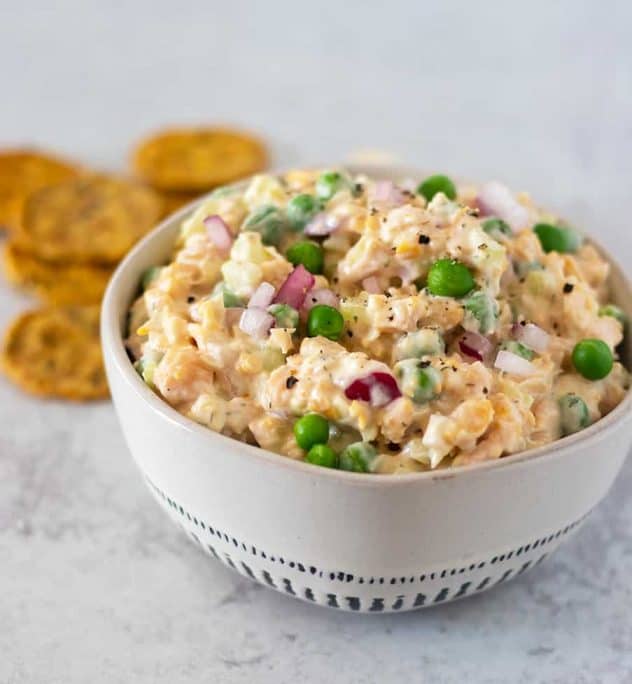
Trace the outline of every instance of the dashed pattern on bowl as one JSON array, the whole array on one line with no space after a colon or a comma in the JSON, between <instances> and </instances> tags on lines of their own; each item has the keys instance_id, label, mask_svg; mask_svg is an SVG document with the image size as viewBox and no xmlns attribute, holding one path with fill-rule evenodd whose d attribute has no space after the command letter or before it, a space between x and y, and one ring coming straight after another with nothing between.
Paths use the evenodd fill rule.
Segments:
<instances>
[{"instance_id":1,"label":"dashed pattern on bowl","mask_svg":"<svg viewBox=\"0 0 632 684\"><path fill-rule=\"evenodd\" d=\"M402 576L384 576L338 570L323 569L314 565L264 550L250 543L242 541L201 519L188 511L145 476L151 491L170 515L203 550L243 575L286 594L308 601L334 608L363 612L389 612L416 609L468 596L490 588L518 576L539 564L561 543L562 539L579 528L591 511L560 529L516 548L502 551L488 558L457 567L423 569L419 572ZM414 589L409 585L419 585Z\"/></svg>"}]
</instances>

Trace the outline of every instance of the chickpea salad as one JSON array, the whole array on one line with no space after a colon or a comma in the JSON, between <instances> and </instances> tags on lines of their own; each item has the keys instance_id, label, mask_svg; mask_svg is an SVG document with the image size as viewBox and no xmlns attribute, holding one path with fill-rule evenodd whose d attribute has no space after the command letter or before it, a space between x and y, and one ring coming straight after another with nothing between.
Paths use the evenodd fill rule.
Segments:
<instances>
[{"instance_id":1,"label":"chickpea salad","mask_svg":"<svg viewBox=\"0 0 632 684\"><path fill-rule=\"evenodd\" d=\"M176 410L211 430L315 466L358 472L395 474L470 464L498 458L553 441L583 429L609 412L625 397L630 377L616 355L626 324L624 313L609 301L609 264L569 225L498 182L459 187L444 174L396 183L335 170L294 170L282 176L256 175L246 187L221 188L210 195L182 224L170 264L151 268L142 276L141 293L130 309L127 350L143 381Z\"/></svg>"}]
</instances>

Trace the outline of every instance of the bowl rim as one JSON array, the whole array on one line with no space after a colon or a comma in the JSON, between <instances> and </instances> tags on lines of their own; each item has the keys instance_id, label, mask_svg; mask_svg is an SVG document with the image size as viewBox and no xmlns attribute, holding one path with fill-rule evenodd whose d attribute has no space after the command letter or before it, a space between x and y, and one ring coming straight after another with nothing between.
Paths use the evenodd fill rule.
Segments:
<instances>
[{"instance_id":1,"label":"bowl rim","mask_svg":"<svg viewBox=\"0 0 632 684\"><path fill-rule=\"evenodd\" d=\"M589 446L602 437L604 432L618 428L632 417L632 386L628 389L625 397L611 412L583 430L546 444L496 459L450 468L393 474L347 472L335 469L317 468L310 464L249 444L214 431L183 415L147 387L133 367L126 352L120 329L121 311L116 308L117 295L128 271L149 245L161 235L174 229L174 224L179 223L207 199L211 193L207 193L165 218L140 241L136 244L118 265L109 281L102 303L101 318L101 338L104 356L109 358L125 383L138 400L146 402L154 413L181 429L234 450L233 458L238 454L282 468L286 468L314 477L334 478L358 485L396 486L418 481L441 480L470 476L502 468L514 468L557 457L579 444ZM344 168L356 173L374 175L382 172L403 177L422 175L423 171L391 164L364 165L342 163L331 165L310 165L304 168ZM590 241L616 272L624 286L626 293L632 296L632 286L621 266L600 244L590 237ZM250 177L224 187L239 187L249 182ZM285 170L274 169L266 173L279 174Z\"/></svg>"}]
</instances>

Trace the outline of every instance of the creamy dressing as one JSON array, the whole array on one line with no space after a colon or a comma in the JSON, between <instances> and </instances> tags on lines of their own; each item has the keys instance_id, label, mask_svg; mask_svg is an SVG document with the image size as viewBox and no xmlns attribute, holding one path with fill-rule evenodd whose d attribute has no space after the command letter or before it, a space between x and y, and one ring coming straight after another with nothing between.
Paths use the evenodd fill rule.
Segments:
<instances>
[{"instance_id":1,"label":"creamy dressing","mask_svg":"<svg viewBox=\"0 0 632 684\"><path fill-rule=\"evenodd\" d=\"M623 400L630 375L617 360L605 379L588 381L575 370L570 358L574 345L585 337L602 339L614 353L623 336L623 324L613 316L601 315L601 307L608 303L608 265L589 244L572 253L545 252L531 228L535 222L556 220L538 209L528 197L486 187L502 199L507 220L517 231L491 236L485 229L476 187L464 188L455 201L438 192L429 203L420 195L400 190L374 201L375 183L366 177L348 178L333 196L320 202L319 210L336 230L311 239L324 249L324 273L315 275L311 288L335 293L345 326L337 341L307 334L308 309L298 310L295 328L272 327L255 333L239 327L250 298L262 283L277 296L295 267L284 254L295 241L308 239L301 231L281 224L280 237L269 238L270 225L250 231L252 213L270 206L276 216L285 217L292 198L302 194L316 195L319 172L299 170L282 177L258 176L244 190L219 191L185 220L170 263L159 269L131 310L128 347L145 382L178 411L213 430L296 459L306 456L293 438L294 421L307 413L317 413L329 420L332 433L373 444L378 453L370 470L392 474L490 460L561 438L559 398L576 394L586 405L590 423L599 419ZM468 267L474 279L479 305L487 307L485 326L479 310L468 309L465 298L434 295L425 285L429 269L437 260L451 258ZM532 323L548 333L546 350L526 349L522 365L513 360L514 371L494 362L500 349L516 349L517 326ZM221 216L233 240L229 252L218 247L205 229L204 218ZM472 357L462 343L466 331L486 338L491 356ZM367 397L354 397L349 385L367 379ZM425 374L429 394L413 391ZM402 365L399 380L395 364L408 359L417 361Z\"/></svg>"}]
</instances>

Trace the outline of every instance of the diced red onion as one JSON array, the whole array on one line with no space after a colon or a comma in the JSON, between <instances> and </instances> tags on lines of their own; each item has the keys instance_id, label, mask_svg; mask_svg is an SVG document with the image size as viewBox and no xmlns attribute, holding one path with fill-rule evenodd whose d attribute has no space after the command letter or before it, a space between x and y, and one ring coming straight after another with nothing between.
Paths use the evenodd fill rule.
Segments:
<instances>
[{"instance_id":1,"label":"diced red onion","mask_svg":"<svg viewBox=\"0 0 632 684\"><path fill-rule=\"evenodd\" d=\"M298 310L302 307L307 292L313 288L315 281L314 277L301 263L292 271L281 286L274 299L274 303L284 303L289 305Z\"/></svg>"},{"instance_id":2,"label":"diced red onion","mask_svg":"<svg viewBox=\"0 0 632 684\"><path fill-rule=\"evenodd\" d=\"M371 196L371 200L375 202L383 202L395 206L399 206L406 202L406 197L402 190L395 185L392 181L384 180L375 182Z\"/></svg>"},{"instance_id":3,"label":"diced red onion","mask_svg":"<svg viewBox=\"0 0 632 684\"><path fill-rule=\"evenodd\" d=\"M361 400L369 403L374 407L381 407L400 397L401 395L396 379L389 373L377 371L361 378L357 378L348 385L345 390L345 396L351 400Z\"/></svg>"},{"instance_id":4,"label":"diced red onion","mask_svg":"<svg viewBox=\"0 0 632 684\"><path fill-rule=\"evenodd\" d=\"M536 352L541 353L547 350L550 342L550 337L548 333L538 326L532 323L528 323L523 325L518 323L512 326L512 331L515 339Z\"/></svg>"},{"instance_id":5,"label":"diced red onion","mask_svg":"<svg viewBox=\"0 0 632 684\"><path fill-rule=\"evenodd\" d=\"M533 375L536 371L535 366L529 361L518 355L506 350L500 350L497 355L494 365L498 369L511 374L522 376L528 376Z\"/></svg>"},{"instance_id":6,"label":"diced red onion","mask_svg":"<svg viewBox=\"0 0 632 684\"><path fill-rule=\"evenodd\" d=\"M337 308L339 305L339 300L337 295L331 290L327 288L318 288L312 290L306 295L301 312L304 316L310 311L312 307L318 304L322 304Z\"/></svg>"},{"instance_id":7,"label":"diced red onion","mask_svg":"<svg viewBox=\"0 0 632 684\"><path fill-rule=\"evenodd\" d=\"M203 219L203 223L206 228L209 237L217 249L222 253L228 253L233 243L233 237L228 226L219 215L210 215Z\"/></svg>"},{"instance_id":8,"label":"diced red onion","mask_svg":"<svg viewBox=\"0 0 632 684\"><path fill-rule=\"evenodd\" d=\"M462 354L468 357L475 359L479 361L483 361L490 356L493 351L493 344L485 337L477 333L467 331L459 341L459 349Z\"/></svg>"},{"instance_id":9,"label":"diced red onion","mask_svg":"<svg viewBox=\"0 0 632 684\"><path fill-rule=\"evenodd\" d=\"M264 309L269 306L274 298L275 292L276 292L274 286L267 282L262 282L255 291L248 302L248 308L257 308Z\"/></svg>"},{"instance_id":10,"label":"diced red onion","mask_svg":"<svg viewBox=\"0 0 632 684\"><path fill-rule=\"evenodd\" d=\"M519 230L528 226L530 220L528 210L518 202L512 192L504 185L496 181L492 181L483 185L477 197L477 202L481 215L486 216L496 216L510 225L513 230Z\"/></svg>"},{"instance_id":11,"label":"diced red onion","mask_svg":"<svg viewBox=\"0 0 632 684\"><path fill-rule=\"evenodd\" d=\"M341 224L341 220L335 216L326 214L325 212L318 212L308 223L305 227L304 232L305 235L313 237L321 237L328 236L339 228Z\"/></svg>"},{"instance_id":12,"label":"diced red onion","mask_svg":"<svg viewBox=\"0 0 632 684\"><path fill-rule=\"evenodd\" d=\"M225 317L226 326L232 329L232 327L239 324L242 315L245 309L241 307L230 307L226 308L224 313Z\"/></svg>"},{"instance_id":13,"label":"diced red onion","mask_svg":"<svg viewBox=\"0 0 632 684\"><path fill-rule=\"evenodd\" d=\"M364 290L372 294L381 294L382 290L379 284L379 282L376 276L369 276L362 281L362 286Z\"/></svg>"},{"instance_id":14,"label":"diced red onion","mask_svg":"<svg viewBox=\"0 0 632 684\"><path fill-rule=\"evenodd\" d=\"M274 317L263 309L257 308L248 308L243 311L239 322L239 326L241 330L252 337L260 339L266 336L266 335L274 323Z\"/></svg>"}]
</instances>

